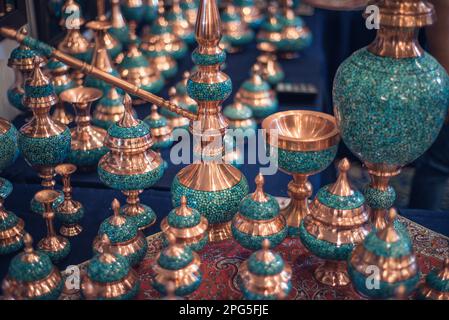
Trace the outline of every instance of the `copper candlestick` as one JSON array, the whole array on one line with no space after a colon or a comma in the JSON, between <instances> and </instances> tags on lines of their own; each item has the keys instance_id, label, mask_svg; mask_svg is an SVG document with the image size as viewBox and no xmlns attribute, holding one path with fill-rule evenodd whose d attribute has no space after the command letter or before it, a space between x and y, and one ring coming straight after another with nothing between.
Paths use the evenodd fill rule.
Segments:
<instances>
[{"instance_id":1,"label":"copper candlestick","mask_svg":"<svg viewBox=\"0 0 449 320\"><path fill-rule=\"evenodd\" d=\"M60 164L55 169L56 173L62 177L64 197L64 201L57 207L56 212L56 218L62 222L63 224L60 229L60 233L64 236L69 237L73 237L80 234L83 230L81 225L79 224L82 219L84 215L84 208L82 204L78 201L72 200L72 189L70 179L72 174L76 172L76 166L72 164Z\"/></svg>"},{"instance_id":2,"label":"copper candlestick","mask_svg":"<svg viewBox=\"0 0 449 320\"><path fill-rule=\"evenodd\" d=\"M36 202L43 204L44 208L44 212L43 217L45 220L47 228L47 236L38 242L38 246L39 250L43 251L49 256L53 263L57 263L66 258L69 253L71 248L70 243L67 239L63 237L56 234L54 227L54 220L55 214L53 209L53 205L60 195L59 193L53 190L43 190L36 193L35 198Z\"/></svg>"},{"instance_id":3,"label":"copper candlestick","mask_svg":"<svg viewBox=\"0 0 449 320\"><path fill-rule=\"evenodd\" d=\"M67 159L67 161L76 165L83 170L88 171L95 168L100 158L107 152L107 148L103 145L107 132L103 129L92 125L90 119L91 119L90 112L91 104L101 98L102 94L100 90L93 88L79 87L64 91L60 96L62 101L72 104L76 112L76 127L71 130L71 151Z\"/></svg>"}]
</instances>

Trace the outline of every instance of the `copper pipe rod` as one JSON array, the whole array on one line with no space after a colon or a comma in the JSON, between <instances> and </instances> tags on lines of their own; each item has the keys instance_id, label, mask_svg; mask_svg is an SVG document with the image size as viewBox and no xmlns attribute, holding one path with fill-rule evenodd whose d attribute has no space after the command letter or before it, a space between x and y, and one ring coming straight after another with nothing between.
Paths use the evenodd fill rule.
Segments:
<instances>
[{"instance_id":1,"label":"copper pipe rod","mask_svg":"<svg viewBox=\"0 0 449 320\"><path fill-rule=\"evenodd\" d=\"M79 70L83 73L101 80L111 85L119 88L134 96L136 96L145 101L167 109L181 116L193 121L197 120L197 114L186 110L156 95L142 89L120 78L114 76L97 68L92 65L75 58L31 37L26 36L11 28L1 27L0 29L0 33L3 37L15 40L22 44L22 43L43 54L46 56L50 56L64 63L70 67Z\"/></svg>"}]
</instances>

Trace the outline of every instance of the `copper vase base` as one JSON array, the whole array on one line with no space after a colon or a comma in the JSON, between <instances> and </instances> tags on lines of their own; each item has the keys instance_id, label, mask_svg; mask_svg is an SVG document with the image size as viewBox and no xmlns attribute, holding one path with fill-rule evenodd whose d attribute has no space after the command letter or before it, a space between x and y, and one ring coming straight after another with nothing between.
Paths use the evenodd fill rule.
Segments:
<instances>
[{"instance_id":1,"label":"copper vase base","mask_svg":"<svg viewBox=\"0 0 449 320\"><path fill-rule=\"evenodd\" d=\"M281 213L284 217L286 221L288 228L288 237L292 237L299 238L299 230L302 220L309 214L309 210L308 206L305 206L303 199L302 201L291 199L285 208L281 209Z\"/></svg>"},{"instance_id":2,"label":"copper vase base","mask_svg":"<svg viewBox=\"0 0 449 320\"><path fill-rule=\"evenodd\" d=\"M340 287L348 285L350 283L350 279L346 269L346 264L343 262L327 261L322 265L315 270L314 275L317 281L328 286L335 287Z\"/></svg>"},{"instance_id":3,"label":"copper vase base","mask_svg":"<svg viewBox=\"0 0 449 320\"><path fill-rule=\"evenodd\" d=\"M74 237L78 235L82 232L83 229L82 226L78 225L79 224L76 224L72 225L62 225L60 229L61 236L62 235L66 237Z\"/></svg>"},{"instance_id":4,"label":"copper vase base","mask_svg":"<svg viewBox=\"0 0 449 320\"><path fill-rule=\"evenodd\" d=\"M209 225L208 234L209 238L209 242L213 243L214 242L218 242L230 239L232 238L231 226L231 222L232 221L220 224L213 224Z\"/></svg>"}]
</instances>

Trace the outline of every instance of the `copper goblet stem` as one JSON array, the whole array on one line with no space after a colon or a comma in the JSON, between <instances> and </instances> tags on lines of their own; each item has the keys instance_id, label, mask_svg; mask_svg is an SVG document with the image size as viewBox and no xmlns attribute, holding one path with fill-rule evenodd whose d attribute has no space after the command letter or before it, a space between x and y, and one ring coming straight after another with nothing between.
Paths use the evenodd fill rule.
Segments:
<instances>
[{"instance_id":1,"label":"copper goblet stem","mask_svg":"<svg viewBox=\"0 0 449 320\"><path fill-rule=\"evenodd\" d=\"M345 286L350 283L350 279L347 270L346 261L336 261L326 260L325 263L317 268L314 273L315 278L320 282L326 285L334 287L341 286Z\"/></svg>"},{"instance_id":2,"label":"copper goblet stem","mask_svg":"<svg viewBox=\"0 0 449 320\"><path fill-rule=\"evenodd\" d=\"M42 180L41 185L46 189L53 189L55 185L55 179L54 181L55 174L55 170L54 166L41 166L38 168L38 174L39 176Z\"/></svg>"},{"instance_id":3,"label":"copper goblet stem","mask_svg":"<svg viewBox=\"0 0 449 320\"><path fill-rule=\"evenodd\" d=\"M64 201L68 202L72 201L72 196L71 177L71 173L69 172L61 172L62 179L63 185ZM75 224L63 224L60 229L60 233L65 236L72 237L77 235L81 233L83 229L81 225L77 223L73 223Z\"/></svg>"},{"instance_id":4,"label":"copper goblet stem","mask_svg":"<svg viewBox=\"0 0 449 320\"><path fill-rule=\"evenodd\" d=\"M299 230L300 225L304 217L310 213L309 208L309 199L312 195L312 186L308 179L308 175L304 174L293 174L293 180L289 183L288 188L288 194L290 198L290 202L287 207L281 210L281 214L286 218L287 225L290 230Z\"/></svg>"},{"instance_id":5,"label":"copper goblet stem","mask_svg":"<svg viewBox=\"0 0 449 320\"><path fill-rule=\"evenodd\" d=\"M127 216L132 217L138 217L139 215L144 213L147 209L143 206L141 205L139 195L144 191L142 190L131 190L129 191L122 191L123 194L127 197L126 202L127 204L122 207L121 212ZM148 224L140 228L139 229L139 230L143 230L149 227L155 223L155 219Z\"/></svg>"}]
</instances>

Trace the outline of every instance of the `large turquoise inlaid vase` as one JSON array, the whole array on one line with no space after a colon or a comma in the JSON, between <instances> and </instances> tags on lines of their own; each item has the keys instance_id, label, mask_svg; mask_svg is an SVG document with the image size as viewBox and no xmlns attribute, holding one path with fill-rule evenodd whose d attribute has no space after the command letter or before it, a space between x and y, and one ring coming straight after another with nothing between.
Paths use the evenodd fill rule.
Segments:
<instances>
[{"instance_id":1,"label":"large turquoise inlaid vase","mask_svg":"<svg viewBox=\"0 0 449 320\"><path fill-rule=\"evenodd\" d=\"M290 197L290 202L281 212L287 220L289 236L297 237L299 233L301 222L310 213L308 200L312 194L312 186L308 180L309 176L319 173L328 167L335 158L340 138L334 116L318 112L301 110L293 110L277 113L267 118L262 122L262 127L266 132L266 142L270 150L270 157L278 163L278 167L283 171L293 176L293 180L288 184L288 193Z\"/></svg>"},{"instance_id":2,"label":"large turquoise inlaid vase","mask_svg":"<svg viewBox=\"0 0 449 320\"><path fill-rule=\"evenodd\" d=\"M223 162L224 150L223 138L227 128L227 123L221 111L221 105L229 96L232 90L232 80L221 71L221 65L225 62L226 54L219 46L221 35L219 11L214 0L201 0L196 31L196 36L199 46L191 55L198 68L190 77L187 84L187 91L190 97L198 103L198 112L197 119L191 127L194 138L203 141L195 144L193 152L196 157L194 163L181 170L174 179L172 186L172 201L174 207L179 207L182 196L187 196L189 207L196 209L207 218L209 225L209 240L216 241L227 239L231 237L231 221L238 209L240 202L248 193L248 186L246 178L236 167Z\"/></svg>"},{"instance_id":3,"label":"large turquoise inlaid vase","mask_svg":"<svg viewBox=\"0 0 449 320\"><path fill-rule=\"evenodd\" d=\"M31 77L26 83L25 88L25 96L23 101L33 112L33 118L20 129L18 140L19 149L28 164L37 170L39 175L42 179L42 186L46 189L53 189L55 183L54 179L55 175L54 167L64 161L70 150L71 138L69 129L64 125L51 119L49 113L51 107L57 103L58 99L54 89L53 85L43 73L40 67L41 62L37 57L35 60L35 68ZM32 199L31 210L37 213L43 213L43 206ZM61 196L55 203L55 208L62 202L63 196L61 192Z\"/></svg>"},{"instance_id":4,"label":"large turquoise inlaid vase","mask_svg":"<svg viewBox=\"0 0 449 320\"><path fill-rule=\"evenodd\" d=\"M386 225L385 215L388 209L395 203L395 191L389 184L389 178L399 174L402 167L412 162L425 152L433 143L443 125L449 103L449 78L442 66L418 45L416 28L431 24L435 13L432 5L426 1L414 0L383 0L378 3L379 8L380 28L374 43L357 51L341 65L335 77L333 95L335 113L342 137L349 149L365 163L371 176L371 183L365 190L365 197L372 214L375 227L381 229ZM405 18L408 22L408 28L403 27L400 22Z\"/></svg>"},{"instance_id":5,"label":"large turquoise inlaid vase","mask_svg":"<svg viewBox=\"0 0 449 320\"><path fill-rule=\"evenodd\" d=\"M125 112L123 118L118 122L109 128L105 141L105 145L110 151L104 156L101 159L98 166L98 173L101 181L106 185L114 189L122 191L127 197L127 204L121 209L123 214L133 219L140 229L144 229L154 224L156 220L156 216L151 208L140 203L139 199L139 195L143 190L148 188L155 184L163 175L164 169L163 161L159 155L151 149L153 143L150 128L144 122L139 120L134 117L131 98L126 94L124 103L125 105Z\"/></svg>"}]
</instances>

